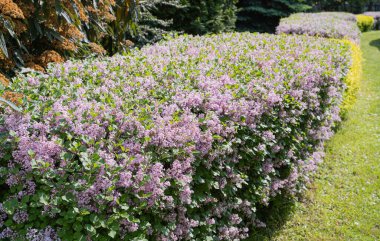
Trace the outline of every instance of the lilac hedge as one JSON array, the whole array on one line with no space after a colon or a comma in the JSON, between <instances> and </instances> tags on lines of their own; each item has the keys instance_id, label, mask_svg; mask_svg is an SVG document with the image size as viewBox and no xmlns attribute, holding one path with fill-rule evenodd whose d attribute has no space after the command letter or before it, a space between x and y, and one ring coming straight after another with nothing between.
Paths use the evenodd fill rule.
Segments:
<instances>
[{"instance_id":1,"label":"lilac hedge","mask_svg":"<svg viewBox=\"0 0 380 241\"><path fill-rule=\"evenodd\" d=\"M246 238L253 227L262 224L257 217L261 205L267 205L278 195L292 197L304 189L310 175L323 155L322 144L331 136L334 123L339 120L339 111L345 79L351 66L350 46L342 42L303 36L285 36L243 33L227 33L203 37L182 36L134 51L125 56L68 62L50 67L46 75L32 74L14 80L9 90L23 90L22 114L7 107L0 116L0 238L38 240L126 240L237 240Z\"/></svg>"},{"instance_id":2,"label":"lilac hedge","mask_svg":"<svg viewBox=\"0 0 380 241\"><path fill-rule=\"evenodd\" d=\"M348 13L326 12L322 12L320 13L299 13L291 15L290 17L281 19L279 26L276 28L277 33L294 34L300 34L312 36L316 36L329 38L344 39L348 39L356 43L360 43L360 31L356 23L356 19L355 15Z\"/></svg>"}]
</instances>

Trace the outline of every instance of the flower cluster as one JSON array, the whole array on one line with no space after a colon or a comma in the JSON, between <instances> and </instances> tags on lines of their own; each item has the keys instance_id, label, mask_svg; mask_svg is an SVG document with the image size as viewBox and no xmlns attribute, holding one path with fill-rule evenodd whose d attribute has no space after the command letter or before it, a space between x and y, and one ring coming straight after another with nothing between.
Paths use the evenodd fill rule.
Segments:
<instances>
[{"instance_id":1,"label":"flower cluster","mask_svg":"<svg viewBox=\"0 0 380 241\"><path fill-rule=\"evenodd\" d=\"M324 141L331 136L334 123L339 120L339 108L351 62L350 46L342 42L313 37L239 33L226 33L203 37L182 36L137 50L132 50L128 55L68 62L49 67L47 74L34 73L17 79L7 88L11 91L18 89L30 100L23 104L24 113L18 113L6 108L0 116L0 184L2 188L0 199L0 236L15 239L22 237L42 237L69 240L238 240L246 238L251 228L265 225L256 218L261 206L269 204L277 195L293 196L301 191L323 156L322 148Z\"/></svg>"},{"instance_id":2,"label":"flower cluster","mask_svg":"<svg viewBox=\"0 0 380 241\"><path fill-rule=\"evenodd\" d=\"M276 28L277 33L296 34L302 34L312 36L317 36L330 38L343 39L348 39L356 43L360 43L360 31L356 23L356 19L355 15L348 13L324 12L319 13L302 13L294 14L287 18L281 19L279 26Z\"/></svg>"}]
</instances>

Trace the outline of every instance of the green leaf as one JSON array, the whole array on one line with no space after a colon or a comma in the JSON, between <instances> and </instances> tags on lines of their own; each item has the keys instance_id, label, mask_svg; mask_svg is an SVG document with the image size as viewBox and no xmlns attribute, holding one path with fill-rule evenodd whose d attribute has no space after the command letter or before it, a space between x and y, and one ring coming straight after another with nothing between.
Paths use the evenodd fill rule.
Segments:
<instances>
[{"instance_id":1,"label":"green leaf","mask_svg":"<svg viewBox=\"0 0 380 241\"><path fill-rule=\"evenodd\" d=\"M83 228L82 223L78 222L75 222L73 226L74 230L80 232Z\"/></svg>"},{"instance_id":2,"label":"green leaf","mask_svg":"<svg viewBox=\"0 0 380 241\"><path fill-rule=\"evenodd\" d=\"M109 232L108 231L108 236L112 238L116 238L115 237L117 233L116 231L112 230Z\"/></svg>"},{"instance_id":3,"label":"green leaf","mask_svg":"<svg viewBox=\"0 0 380 241\"><path fill-rule=\"evenodd\" d=\"M12 215L18 206L18 202L17 199L12 199L5 201L3 204L3 208L6 213L10 215Z\"/></svg>"},{"instance_id":4,"label":"green leaf","mask_svg":"<svg viewBox=\"0 0 380 241\"><path fill-rule=\"evenodd\" d=\"M48 205L49 203L49 197L44 193L40 193L39 198L39 202L45 205Z\"/></svg>"},{"instance_id":5,"label":"green leaf","mask_svg":"<svg viewBox=\"0 0 380 241\"><path fill-rule=\"evenodd\" d=\"M86 230L92 234L96 234L96 230L92 225L88 224L86 224L85 227Z\"/></svg>"},{"instance_id":6,"label":"green leaf","mask_svg":"<svg viewBox=\"0 0 380 241\"><path fill-rule=\"evenodd\" d=\"M8 220L4 222L4 224L6 227L10 227L13 226L13 222L12 219L8 219Z\"/></svg>"},{"instance_id":7,"label":"green leaf","mask_svg":"<svg viewBox=\"0 0 380 241\"><path fill-rule=\"evenodd\" d=\"M30 149L31 150L27 150L29 151L27 152L29 156L33 158L35 156L35 152L34 151Z\"/></svg>"},{"instance_id":8,"label":"green leaf","mask_svg":"<svg viewBox=\"0 0 380 241\"><path fill-rule=\"evenodd\" d=\"M68 197L67 199L66 195L64 195L61 197L63 201L69 202Z\"/></svg>"},{"instance_id":9,"label":"green leaf","mask_svg":"<svg viewBox=\"0 0 380 241\"><path fill-rule=\"evenodd\" d=\"M95 224L96 223L100 222L99 221L99 217L96 215L95 214L91 214L90 217L90 221Z\"/></svg>"},{"instance_id":10,"label":"green leaf","mask_svg":"<svg viewBox=\"0 0 380 241\"><path fill-rule=\"evenodd\" d=\"M4 55L8 58L9 58L8 50L7 49L6 42L4 38L4 36L2 32L0 32L0 47Z\"/></svg>"},{"instance_id":11,"label":"green leaf","mask_svg":"<svg viewBox=\"0 0 380 241\"><path fill-rule=\"evenodd\" d=\"M22 112L22 110L14 104L11 102L1 97L0 98L0 102L4 102L5 103L9 106L14 110L18 112Z\"/></svg>"},{"instance_id":12,"label":"green leaf","mask_svg":"<svg viewBox=\"0 0 380 241\"><path fill-rule=\"evenodd\" d=\"M86 239L85 235L83 235L83 234L79 232L76 232L72 235L68 235L64 238L67 238L64 240L72 240L85 241Z\"/></svg>"},{"instance_id":13,"label":"green leaf","mask_svg":"<svg viewBox=\"0 0 380 241\"><path fill-rule=\"evenodd\" d=\"M91 213L87 210L83 210L79 213L83 216L85 216L89 214Z\"/></svg>"}]
</instances>

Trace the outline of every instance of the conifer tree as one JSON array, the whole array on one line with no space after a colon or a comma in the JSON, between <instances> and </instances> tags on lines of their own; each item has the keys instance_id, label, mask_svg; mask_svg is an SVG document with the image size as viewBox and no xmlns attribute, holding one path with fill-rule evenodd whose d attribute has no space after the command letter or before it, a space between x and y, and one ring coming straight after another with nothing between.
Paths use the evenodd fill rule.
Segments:
<instances>
[{"instance_id":1,"label":"conifer tree","mask_svg":"<svg viewBox=\"0 0 380 241\"><path fill-rule=\"evenodd\" d=\"M297 12L302 12L311 9L311 6L308 5L305 0L239 0L238 5L238 16L237 25L238 29L242 30L246 30L264 32L273 32L278 24L280 19L280 18L289 16L291 14Z\"/></svg>"},{"instance_id":2,"label":"conifer tree","mask_svg":"<svg viewBox=\"0 0 380 241\"><path fill-rule=\"evenodd\" d=\"M175 16L174 23L177 30L182 30L185 32L193 34L203 34L211 32L214 33L229 31L235 28L236 16L236 6L237 0L186 0L182 2L187 6L179 13Z\"/></svg>"},{"instance_id":3,"label":"conifer tree","mask_svg":"<svg viewBox=\"0 0 380 241\"><path fill-rule=\"evenodd\" d=\"M137 34L131 37L140 45L157 42L162 39L163 35L167 34L172 31L174 31L173 20L174 16L187 6L179 0L149 0L145 1L140 1L139 9L139 13L137 25Z\"/></svg>"}]
</instances>

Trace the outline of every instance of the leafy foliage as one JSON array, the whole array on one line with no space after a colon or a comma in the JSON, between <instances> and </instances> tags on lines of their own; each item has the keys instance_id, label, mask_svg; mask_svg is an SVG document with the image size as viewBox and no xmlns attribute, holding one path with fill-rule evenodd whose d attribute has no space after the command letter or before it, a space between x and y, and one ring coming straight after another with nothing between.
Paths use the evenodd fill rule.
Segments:
<instances>
[{"instance_id":1,"label":"leafy foliage","mask_svg":"<svg viewBox=\"0 0 380 241\"><path fill-rule=\"evenodd\" d=\"M163 35L176 32L183 33L197 34L218 33L232 30L235 28L236 12L236 8L235 4L237 0L209 0L205 1L195 0L173 0L169 1L156 0L152 1L140 1L140 18L138 22L138 29L140 30L134 39L140 44L151 43L156 42L161 39Z\"/></svg>"},{"instance_id":2,"label":"leafy foliage","mask_svg":"<svg viewBox=\"0 0 380 241\"><path fill-rule=\"evenodd\" d=\"M205 0L207 1L199 0L184 0L183 2L186 7L184 8L175 15L174 20L175 25L174 26L176 30L183 31L187 33L194 34L217 33L229 31L235 29L236 13L236 5L237 0Z\"/></svg>"},{"instance_id":3,"label":"leafy foliage","mask_svg":"<svg viewBox=\"0 0 380 241\"><path fill-rule=\"evenodd\" d=\"M173 23L173 19L178 15L180 11L184 9L186 6L178 0L171 0L167 1L157 0L151 0L147 1L139 1L139 15L137 23L137 33L133 36L133 40L139 45L143 45L149 43L153 43L158 41L162 39L164 35L170 34L175 31Z\"/></svg>"},{"instance_id":4,"label":"leafy foliage","mask_svg":"<svg viewBox=\"0 0 380 241\"><path fill-rule=\"evenodd\" d=\"M133 0L109 0L105 1L75 0L54 0L40 1L18 0L5 0L0 3L0 69L3 73L12 74L15 68L28 67L41 71L50 62L62 62L66 57L75 56L85 56L91 53L104 54L105 50L112 54L126 47L124 43L129 34L135 30L136 6L137 2Z\"/></svg>"},{"instance_id":5,"label":"leafy foliage","mask_svg":"<svg viewBox=\"0 0 380 241\"><path fill-rule=\"evenodd\" d=\"M148 240L166 239L225 240L237 240L246 238L251 227L262 224L257 218L262 206L283 195L291 198L302 191L321 158L323 144L332 134L332 129L338 120L344 87L344 79L348 76L351 62L350 45L334 40L301 36L225 33L203 37L183 36L137 50L132 50L128 55L68 62L51 66L45 75L34 73L20 77L6 88L10 91L20 90L25 97L21 104L22 114L7 107L0 115L0 239L14 239L41 240L40 236L54 240L59 237L63 240Z\"/></svg>"}]
</instances>

